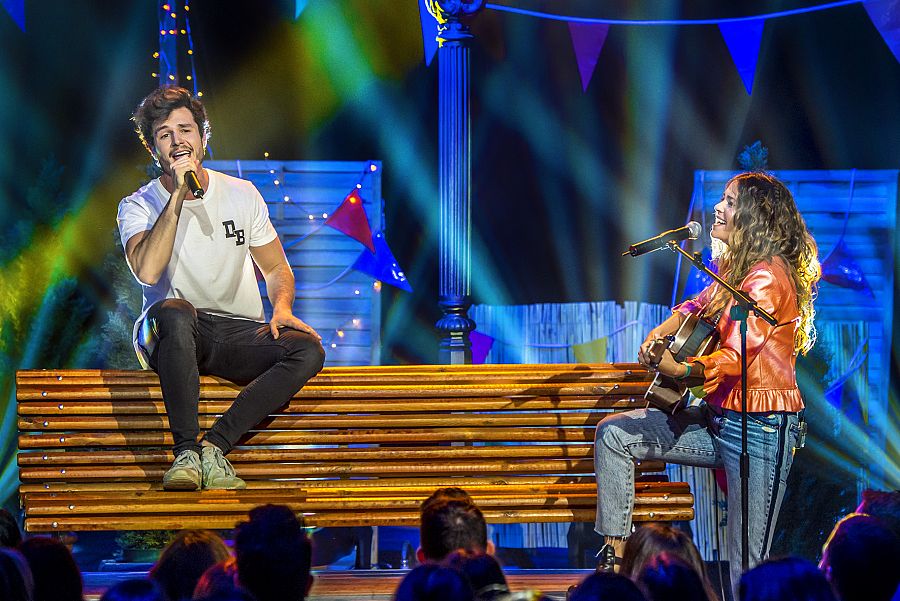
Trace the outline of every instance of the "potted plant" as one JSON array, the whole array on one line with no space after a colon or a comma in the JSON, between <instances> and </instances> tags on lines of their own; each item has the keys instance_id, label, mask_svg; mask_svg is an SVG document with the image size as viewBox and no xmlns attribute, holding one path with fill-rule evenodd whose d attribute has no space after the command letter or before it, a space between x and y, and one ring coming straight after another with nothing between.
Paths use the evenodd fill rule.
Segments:
<instances>
[{"instance_id":1,"label":"potted plant","mask_svg":"<svg viewBox=\"0 0 900 601\"><path fill-rule=\"evenodd\" d=\"M150 531L128 531L120 532L115 541L122 553L122 561L126 563L151 563L157 560L163 548L167 545L174 535L176 531L162 530L154 530Z\"/></svg>"}]
</instances>

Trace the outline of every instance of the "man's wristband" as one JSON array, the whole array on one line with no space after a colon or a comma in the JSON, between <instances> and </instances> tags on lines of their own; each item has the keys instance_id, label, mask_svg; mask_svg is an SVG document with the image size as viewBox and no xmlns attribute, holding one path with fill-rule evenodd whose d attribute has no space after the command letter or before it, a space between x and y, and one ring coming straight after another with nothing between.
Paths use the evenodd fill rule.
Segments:
<instances>
[{"instance_id":1,"label":"man's wristband","mask_svg":"<svg viewBox=\"0 0 900 601\"><path fill-rule=\"evenodd\" d=\"M685 366L686 370L684 374L680 376L677 376L676 379L680 380L684 380L690 377L692 371L692 367L690 363L686 362L682 362L681 365Z\"/></svg>"}]
</instances>

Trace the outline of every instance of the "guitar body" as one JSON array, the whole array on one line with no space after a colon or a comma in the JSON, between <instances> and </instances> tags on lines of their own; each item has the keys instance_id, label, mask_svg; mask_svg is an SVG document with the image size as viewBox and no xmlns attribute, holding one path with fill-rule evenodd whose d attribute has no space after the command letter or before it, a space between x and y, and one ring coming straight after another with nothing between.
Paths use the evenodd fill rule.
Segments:
<instances>
[{"instance_id":1,"label":"guitar body","mask_svg":"<svg viewBox=\"0 0 900 601\"><path fill-rule=\"evenodd\" d=\"M649 352L654 359L653 364L657 365L664 351L670 351L678 362L684 361L689 357L709 354L719 346L719 336L715 324L695 314L690 314L674 335L657 340ZM644 396L650 405L673 415L687 403L687 388L683 382L657 372L656 376Z\"/></svg>"}]
</instances>

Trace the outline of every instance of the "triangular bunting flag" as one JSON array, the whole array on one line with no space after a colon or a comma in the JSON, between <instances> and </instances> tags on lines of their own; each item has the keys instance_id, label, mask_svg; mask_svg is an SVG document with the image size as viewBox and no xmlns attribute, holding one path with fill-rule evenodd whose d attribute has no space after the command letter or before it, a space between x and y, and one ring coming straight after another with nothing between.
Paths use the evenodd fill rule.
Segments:
<instances>
[{"instance_id":1,"label":"triangular bunting flag","mask_svg":"<svg viewBox=\"0 0 900 601\"><path fill-rule=\"evenodd\" d=\"M354 188L345 198L341 204L326 220L325 224L362 243L372 253L376 252L372 239L372 234L362 200L358 189Z\"/></svg>"},{"instance_id":2,"label":"triangular bunting flag","mask_svg":"<svg viewBox=\"0 0 900 601\"><path fill-rule=\"evenodd\" d=\"M583 89L584 92L588 86L595 68L609 29L609 24L569 22L568 26L575 53Z\"/></svg>"},{"instance_id":3,"label":"triangular bunting flag","mask_svg":"<svg viewBox=\"0 0 900 601\"><path fill-rule=\"evenodd\" d=\"M860 266L852 256L851 252L842 238L831 252L821 263L822 279L828 282L841 287L856 290L870 297L875 297Z\"/></svg>"},{"instance_id":4,"label":"triangular bunting flag","mask_svg":"<svg viewBox=\"0 0 900 601\"><path fill-rule=\"evenodd\" d=\"M420 21L422 32L424 51L424 57L426 66L430 66L438 47L437 41L439 22L429 11L427 6L428 0L417 0L419 5Z\"/></svg>"},{"instance_id":5,"label":"triangular bunting flag","mask_svg":"<svg viewBox=\"0 0 900 601\"><path fill-rule=\"evenodd\" d=\"M740 76L744 84L748 94L751 94L764 25L764 19L754 19L754 20L723 23L718 25Z\"/></svg>"},{"instance_id":6,"label":"triangular bunting flag","mask_svg":"<svg viewBox=\"0 0 900 601\"><path fill-rule=\"evenodd\" d=\"M483 364L494 343L494 338L476 331L472 331L468 334L471 345L472 364Z\"/></svg>"},{"instance_id":7,"label":"triangular bunting flag","mask_svg":"<svg viewBox=\"0 0 900 601\"><path fill-rule=\"evenodd\" d=\"M605 337L580 344L573 345L574 356L577 363L605 363L607 360L607 338Z\"/></svg>"},{"instance_id":8,"label":"triangular bunting flag","mask_svg":"<svg viewBox=\"0 0 900 601\"><path fill-rule=\"evenodd\" d=\"M407 280L405 275L398 265L381 232L373 234L373 241L375 250L374 254L363 249L353 265L353 269L367 274L376 279L412 293L412 289Z\"/></svg>"},{"instance_id":9,"label":"triangular bunting flag","mask_svg":"<svg viewBox=\"0 0 900 601\"><path fill-rule=\"evenodd\" d=\"M308 0L295 0L294 19L298 19L307 6Z\"/></svg>"},{"instance_id":10,"label":"triangular bunting flag","mask_svg":"<svg viewBox=\"0 0 900 601\"><path fill-rule=\"evenodd\" d=\"M24 0L0 0L0 2L20 29L24 32L25 30L25 13Z\"/></svg>"},{"instance_id":11,"label":"triangular bunting flag","mask_svg":"<svg viewBox=\"0 0 900 601\"><path fill-rule=\"evenodd\" d=\"M880 33L897 60L900 61L900 0L865 0L863 4L873 23Z\"/></svg>"}]
</instances>

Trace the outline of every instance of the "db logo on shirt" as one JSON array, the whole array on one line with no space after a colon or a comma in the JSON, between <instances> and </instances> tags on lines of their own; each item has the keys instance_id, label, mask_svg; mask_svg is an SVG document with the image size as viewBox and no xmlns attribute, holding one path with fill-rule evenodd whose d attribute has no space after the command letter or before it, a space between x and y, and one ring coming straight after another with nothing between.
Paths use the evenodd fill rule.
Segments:
<instances>
[{"instance_id":1,"label":"db logo on shirt","mask_svg":"<svg viewBox=\"0 0 900 601\"><path fill-rule=\"evenodd\" d=\"M236 238L236 245L243 245L245 241L244 233L244 229L236 230L235 225L233 220L223 221L222 223L225 229L226 234L226 238Z\"/></svg>"}]
</instances>

